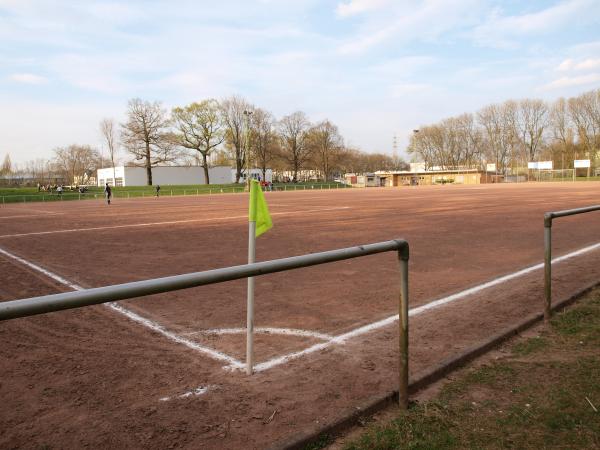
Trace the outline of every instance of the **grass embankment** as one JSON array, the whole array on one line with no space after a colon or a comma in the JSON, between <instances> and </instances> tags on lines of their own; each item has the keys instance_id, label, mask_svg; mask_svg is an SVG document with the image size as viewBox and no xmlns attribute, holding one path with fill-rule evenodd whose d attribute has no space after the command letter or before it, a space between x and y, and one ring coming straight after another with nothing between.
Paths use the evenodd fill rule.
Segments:
<instances>
[{"instance_id":1,"label":"grass embankment","mask_svg":"<svg viewBox=\"0 0 600 450\"><path fill-rule=\"evenodd\" d=\"M550 327L541 327L538 336L510 345L507 355L478 368L467 369L454 380L445 385L435 399L413 405L407 413L386 424L372 424L362 437L347 445L345 449L506 449L544 449L548 448L575 449L600 448L600 289L596 289L564 313L555 316Z\"/></svg>"},{"instance_id":2,"label":"grass embankment","mask_svg":"<svg viewBox=\"0 0 600 450\"><path fill-rule=\"evenodd\" d=\"M66 200L79 200L99 198L103 198L103 187L89 187L84 194L65 189L61 197L55 192L38 191L36 187L24 187L22 188L0 188L0 203L13 203ZM192 185L161 185L160 196L199 195L244 192L245 184L230 184ZM113 198L134 198L152 196L156 195L155 186L129 186L127 187L112 187ZM273 185L275 190L289 191L315 189L335 189L348 187L342 184L332 182L330 183L277 183Z\"/></svg>"}]
</instances>

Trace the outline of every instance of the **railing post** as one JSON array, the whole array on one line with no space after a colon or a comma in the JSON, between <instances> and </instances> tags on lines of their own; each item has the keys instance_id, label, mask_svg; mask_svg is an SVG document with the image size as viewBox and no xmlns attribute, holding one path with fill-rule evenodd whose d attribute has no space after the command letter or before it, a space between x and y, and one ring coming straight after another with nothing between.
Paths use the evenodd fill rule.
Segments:
<instances>
[{"instance_id":1,"label":"railing post","mask_svg":"<svg viewBox=\"0 0 600 450\"><path fill-rule=\"evenodd\" d=\"M552 249L551 242L552 220L552 215L547 213L544 217L544 290L545 296L544 319L545 323L549 321L551 317L551 267Z\"/></svg>"},{"instance_id":2,"label":"railing post","mask_svg":"<svg viewBox=\"0 0 600 450\"><path fill-rule=\"evenodd\" d=\"M408 410L408 386L409 374L408 370L409 364L409 358L408 353L409 349L408 298L408 269L409 251L408 244L405 243L403 247L398 251L398 255L400 264L400 280L401 284L399 300L399 408L402 410Z\"/></svg>"}]
</instances>

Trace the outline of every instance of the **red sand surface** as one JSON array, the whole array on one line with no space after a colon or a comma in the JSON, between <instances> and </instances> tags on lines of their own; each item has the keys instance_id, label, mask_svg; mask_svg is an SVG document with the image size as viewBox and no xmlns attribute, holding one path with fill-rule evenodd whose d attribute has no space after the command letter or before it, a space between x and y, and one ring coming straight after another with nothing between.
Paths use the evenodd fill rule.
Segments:
<instances>
[{"instance_id":1,"label":"red sand surface","mask_svg":"<svg viewBox=\"0 0 600 450\"><path fill-rule=\"evenodd\" d=\"M332 420L342 411L395 387L397 375L397 325L390 325L250 376L240 371L223 370L226 364L168 339L103 306L96 306L0 323L0 447L47 448L113 447L122 448L262 448L308 428ZM543 261L543 212L600 204L600 183L576 183L419 187L415 188L282 192L266 193L275 227L257 241L257 260L266 260L405 237L411 245L409 305L413 308ZM247 195L231 195L116 200L110 207L98 201L0 206L0 248L87 288L241 264L247 258ZM389 253L256 278L256 327L295 328L337 336L397 313L398 269L396 255ZM541 269L411 319L411 373L417 373L499 331L528 314L542 309L543 273ZM214 334L205 330L245 327L245 280L120 302L123 306L194 342L244 360L245 340L242 334ZM0 255L0 301L64 291L69 289L7 256ZM600 242L600 213L593 213L554 221L554 257ZM554 294L558 299L600 279L600 249L554 266ZM263 333L256 336L256 363L304 349L321 341L317 338ZM205 393L181 398L177 396L207 386Z\"/></svg>"}]
</instances>

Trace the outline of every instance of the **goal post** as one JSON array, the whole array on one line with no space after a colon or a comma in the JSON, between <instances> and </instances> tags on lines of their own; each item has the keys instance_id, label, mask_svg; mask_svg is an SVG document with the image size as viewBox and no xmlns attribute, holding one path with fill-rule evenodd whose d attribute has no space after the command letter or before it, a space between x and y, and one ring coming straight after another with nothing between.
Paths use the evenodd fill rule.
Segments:
<instances>
[{"instance_id":1,"label":"goal post","mask_svg":"<svg viewBox=\"0 0 600 450\"><path fill-rule=\"evenodd\" d=\"M531 177L536 181L574 181L575 169L544 169L540 170L531 170Z\"/></svg>"}]
</instances>

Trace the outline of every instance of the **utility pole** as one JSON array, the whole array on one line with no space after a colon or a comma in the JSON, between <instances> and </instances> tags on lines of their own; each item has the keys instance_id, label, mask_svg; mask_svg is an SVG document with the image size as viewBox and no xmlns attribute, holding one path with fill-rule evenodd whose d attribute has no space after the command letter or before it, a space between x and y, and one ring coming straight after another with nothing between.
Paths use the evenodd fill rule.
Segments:
<instances>
[{"instance_id":1,"label":"utility pole","mask_svg":"<svg viewBox=\"0 0 600 450\"><path fill-rule=\"evenodd\" d=\"M249 143L249 136L250 132L249 127L249 121L251 114L252 116L253 111L249 110L243 110L244 117L245 133L245 145L246 167L246 189L250 192L251 178L251 167L252 169L251 161Z\"/></svg>"}]
</instances>

